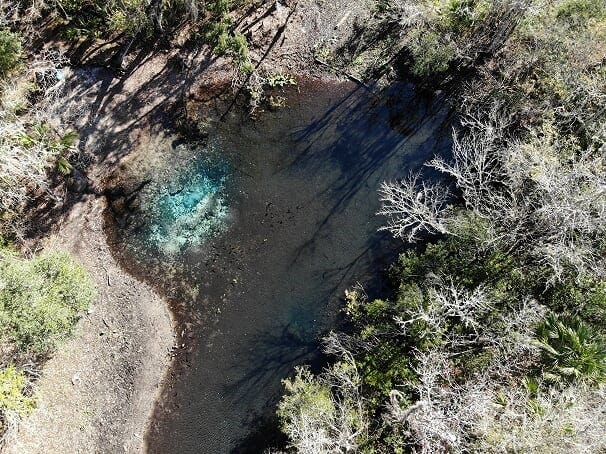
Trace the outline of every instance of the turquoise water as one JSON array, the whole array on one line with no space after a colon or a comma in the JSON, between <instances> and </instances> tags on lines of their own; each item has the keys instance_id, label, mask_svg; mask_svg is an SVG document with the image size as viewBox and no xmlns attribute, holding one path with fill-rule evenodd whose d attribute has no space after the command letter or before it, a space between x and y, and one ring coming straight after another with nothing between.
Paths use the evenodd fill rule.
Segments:
<instances>
[{"instance_id":1,"label":"turquoise water","mask_svg":"<svg viewBox=\"0 0 606 454\"><path fill-rule=\"evenodd\" d=\"M185 170L180 172L175 180L157 190L152 196L146 199L142 207L149 215L149 220L145 227L147 238L150 244L167 254L178 254L188 248L196 248L225 229L229 219L229 209L225 189L228 179L229 169L227 163L214 153L205 153L205 150L199 150L199 154L185 164Z\"/></svg>"}]
</instances>

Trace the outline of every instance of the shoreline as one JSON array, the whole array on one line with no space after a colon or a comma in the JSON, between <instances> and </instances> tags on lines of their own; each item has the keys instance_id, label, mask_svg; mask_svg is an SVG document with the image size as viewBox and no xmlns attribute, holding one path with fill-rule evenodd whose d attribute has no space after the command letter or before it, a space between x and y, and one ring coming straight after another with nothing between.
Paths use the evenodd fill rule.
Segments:
<instances>
[{"instance_id":1,"label":"shoreline","mask_svg":"<svg viewBox=\"0 0 606 454\"><path fill-rule=\"evenodd\" d=\"M75 327L74 333L43 366L41 376L34 386L38 406L9 431L2 452L10 454L60 452L146 452L145 435L151 422L155 406L171 368L171 353L177 340L174 318L166 301L148 285L125 271L112 253L105 230L105 215L108 201L103 191L107 186L108 176L119 170L124 160L153 144L166 128L167 111L176 110L177 96L166 87L186 81L167 63L172 54L155 53L126 78L120 78L102 68L86 67L72 71L68 94L62 102L68 112L76 105L86 104L92 107L70 122L85 139L80 147L94 160L88 170L89 193L66 193L58 204L39 213L37 208L30 213L30 228L23 248L33 250L59 248L70 252L91 274L97 290L97 298ZM161 83L152 85L158 66L164 68Z\"/></svg>"},{"instance_id":2,"label":"shoreline","mask_svg":"<svg viewBox=\"0 0 606 454\"><path fill-rule=\"evenodd\" d=\"M92 196L76 205L57 233L52 234L42 242L47 249L58 248L69 250L89 271L97 287L98 297L79 322L73 337L61 346L55 355L45 364L42 375L36 385L37 408L20 422L16 431L10 434L4 452L8 453L63 452L144 452L145 433L150 423L155 403L160 394L171 363L169 352L174 343L174 321L166 303L150 286L135 279L122 269L111 254L103 227L102 213L105 208L105 199Z\"/></svg>"}]
</instances>

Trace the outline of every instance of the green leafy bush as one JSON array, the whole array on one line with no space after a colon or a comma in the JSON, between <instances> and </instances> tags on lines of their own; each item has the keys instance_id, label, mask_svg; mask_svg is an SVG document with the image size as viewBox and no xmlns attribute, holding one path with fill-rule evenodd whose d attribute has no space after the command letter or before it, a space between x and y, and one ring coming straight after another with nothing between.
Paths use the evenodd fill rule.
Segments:
<instances>
[{"instance_id":1,"label":"green leafy bush","mask_svg":"<svg viewBox=\"0 0 606 454\"><path fill-rule=\"evenodd\" d=\"M0 252L0 323L2 340L16 344L21 352L37 355L47 355L53 351L58 342L66 338L71 331L81 312L87 308L94 296L94 289L89 274L66 253L48 252L29 260L24 260L5 250Z\"/></svg>"},{"instance_id":2,"label":"green leafy bush","mask_svg":"<svg viewBox=\"0 0 606 454\"><path fill-rule=\"evenodd\" d=\"M67 0L61 4L67 20L67 24L65 32L68 39L77 39L83 36L94 38L98 38L108 33L111 29L109 25L110 20L110 12L113 2L103 2L96 0L89 1L85 0Z\"/></svg>"},{"instance_id":3,"label":"green leafy bush","mask_svg":"<svg viewBox=\"0 0 606 454\"><path fill-rule=\"evenodd\" d=\"M207 9L212 13L216 15L221 15L229 13L232 6L231 0L214 0L207 3Z\"/></svg>"},{"instance_id":4,"label":"green leafy bush","mask_svg":"<svg viewBox=\"0 0 606 454\"><path fill-rule=\"evenodd\" d=\"M21 41L19 35L8 30L0 30L0 77L4 76L18 65L22 56L22 52Z\"/></svg>"},{"instance_id":5,"label":"green leafy bush","mask_svg":"<svg viewBox=\"0 0 606 454\"><path fill-rule=\"evenodd\" d=\"M296 86L297 82L294 76L289 74L279 73L274 74L270 74L266 79L266 84L272 88L277 87Z\"/></svg>"},{"instance_id":6,"label":"green leafy bush","mask_svg":"<svg viewBox=\"0 0 606 454\"><path fill-rule=\"evenodd\" d=\"M363 409L359 388L360 382L356 366L348 360L338 362L318 376L314 376L306 367L297 367L295 377L284 381L286 393L278 406L278 415L283 431L289 435L293 452L319 453L340 452L349 452L351 447L365 440L368 426L367 414Z\"/></svg>"},{"instance_id":7,"label":"green leafy bush","mask_svg":"<svg viewBox=\"0 0 606 454\"><path fill-rule=\"evenodd\" d=\"M24 391L27 381L25 374L17 369L12 363L9 366L0 371L0 414L4 414L7 412L14 412L20 415L26 414L32 410L35 404L34 399L25 395ZM2 427L0 421L0 429Z\"/></svg>"}]
</instances>

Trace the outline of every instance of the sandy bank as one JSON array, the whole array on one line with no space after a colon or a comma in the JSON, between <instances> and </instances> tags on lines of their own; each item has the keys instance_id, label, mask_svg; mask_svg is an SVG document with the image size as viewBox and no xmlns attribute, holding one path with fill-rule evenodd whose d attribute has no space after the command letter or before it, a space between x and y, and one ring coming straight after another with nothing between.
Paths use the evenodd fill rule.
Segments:
<instances>
[{"instance_id":1,"label":"sandy bank","mask_svg":"<svg viewBox=\"0 0 606 454\"><path fill-rule=\"evenodd\" d=\"M75 206L67 219L63 221L57 234L53 234L45 241L46 247L66 249L72 252L92 274L98 290L98 297L78 325L75 337L62 346L55 356L45 365L43 374L37 385L38 408L21 423L18 433L14 433L7 446L6 453L139 452L143 450L143 438L148 416L161 389L161 383L169 364L168 353L173 343L172 319L164 303L147 285L135 280L122 271L111 255L102 228L102 213L105 199L90 197Z\"/></svg>"}]
</instances>

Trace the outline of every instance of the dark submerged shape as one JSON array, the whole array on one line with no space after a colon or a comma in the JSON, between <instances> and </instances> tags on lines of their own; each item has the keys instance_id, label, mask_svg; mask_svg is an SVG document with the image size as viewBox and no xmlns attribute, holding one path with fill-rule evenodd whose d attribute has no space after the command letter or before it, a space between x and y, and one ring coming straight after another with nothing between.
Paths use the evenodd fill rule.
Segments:
<instances>
[{"instance_id":1,"label":"dark submerged shape","mask_svg":"<svg viewBox=\"0 0 606 454\"><path fill-rule=\"evenodd\" d=\"M378 98L351 84L300 81L299 86L289 91L287 107L271 112L263 112L253 121L241 110L234 109L212 127L206 146L190 149L189 164L160 171L137 195L127 197L130 210L115 210L108 223L116 254L127 269L152 283L170 302L180 322L180 343L170 377L155 411L155 420L147 436L150 452L165 453L259 452L276 442L275 407L282 391L281 380L289 375L296 364L319 363L319 338L336 324L342 291L357 281L373 285L368 292L377 292L377 273L391 261L400 244L377 230L383 220L374 215L379 208L377 189L383 180L395 179L419 168L430 156L450 148L450 117L443 100L419 97L412 86L395 86ZM194 223L187 219L191 215L199 216ZM159 237L149 236L152 231L163 233ZM170 246L172 234L180 238Z\"/></svg>"}]
</instances>

